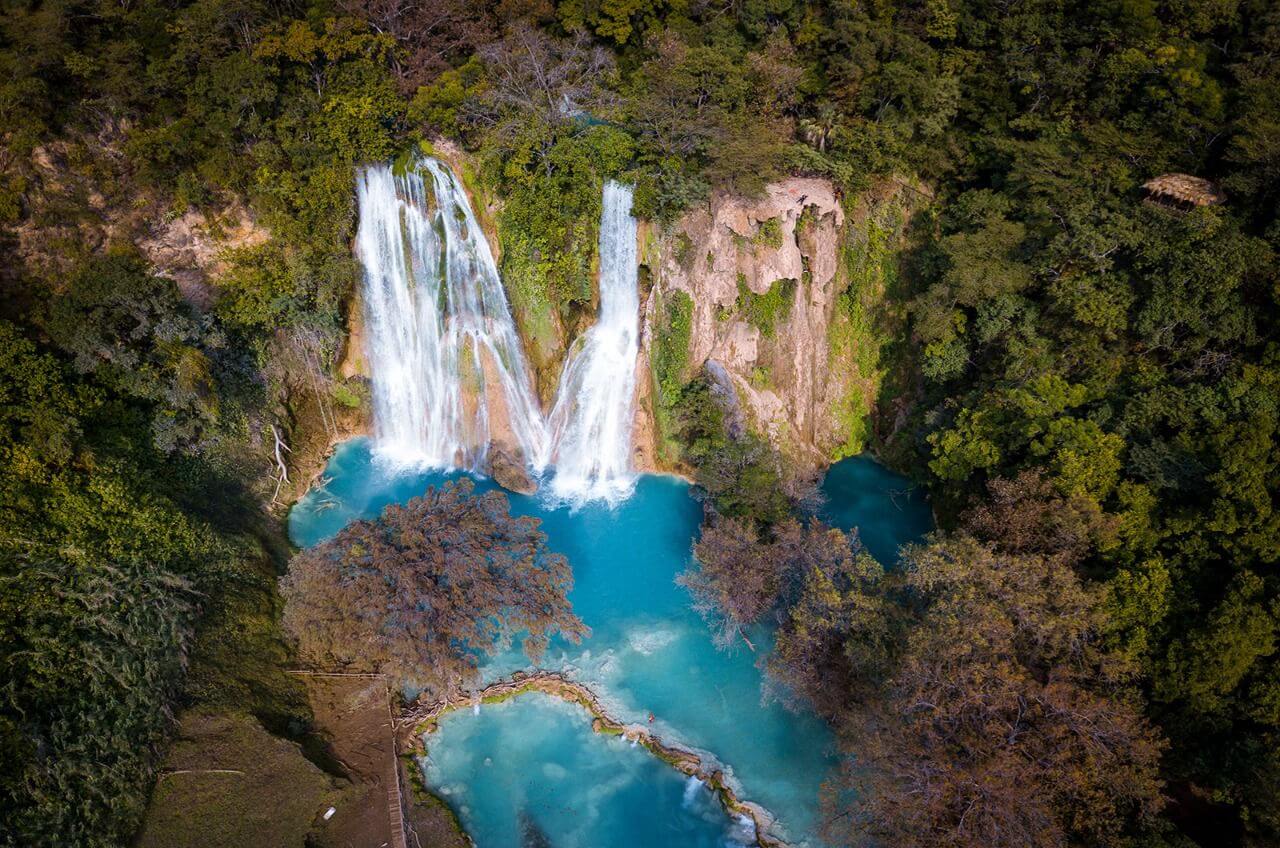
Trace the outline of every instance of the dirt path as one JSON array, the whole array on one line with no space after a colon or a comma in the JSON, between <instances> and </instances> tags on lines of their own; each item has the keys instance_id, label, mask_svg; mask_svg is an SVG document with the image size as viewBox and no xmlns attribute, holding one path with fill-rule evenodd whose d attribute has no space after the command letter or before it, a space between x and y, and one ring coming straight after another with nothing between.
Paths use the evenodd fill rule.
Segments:
<instances>
[{"instance_id":1,"label":"dirt path","mask_svg":"<svg viewBox=\"0 0 1280 848\"><path fill-rule=\"evenodd\" d=\"M300 674L307 688L317 727L329 742L330 752L360 789L355 802L335 811L325 826L325 843L336 848L378 846L390 848L408 848L403 827L401 793L388 692L383 678L340 675Z\"/></svg>"}]
</instances>

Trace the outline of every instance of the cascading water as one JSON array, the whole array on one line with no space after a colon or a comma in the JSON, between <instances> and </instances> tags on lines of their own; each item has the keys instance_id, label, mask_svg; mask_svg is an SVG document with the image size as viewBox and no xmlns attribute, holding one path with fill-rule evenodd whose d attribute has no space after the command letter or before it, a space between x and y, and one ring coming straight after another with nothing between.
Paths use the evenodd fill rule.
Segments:
<instances>
[{"instance_id":1,"label":"cascading water","mask_svg":"<svg viewBox=\"0 0 1280 848\"><path fill-rule=\"evenodd\" d=\"M539 471L548 459L548 436L545 422L531 389L519 341L491 252L458 179L438 160L423 158L400 174L387 165L365 167L358 178L359 226L356 251L364 269L364 305L368 323L367 351L372 369L375 430L379 452L400 463L443 468L481 469L489 446L491 415L503 413L526 462ZM486 387L491 379L500 383L501 395L490 395Z\"/></svg>"},{"instance_id":2,"label":"cascading water","mask_svg":"<svg viewBox=\"0 0 1280 848\"><path fill-rule=\"evenodd\" d=\"M558 496L576 503L600 498L614 503L630 494L636 480L630 465L632 416L639 327L637 224L631 214L632 188L610 181L604 186L599 244L599 269L600 313L597 321L570 355L562 372L557 400L551 416L556 469L551 489Z\"/></svg>"}]
</instances>

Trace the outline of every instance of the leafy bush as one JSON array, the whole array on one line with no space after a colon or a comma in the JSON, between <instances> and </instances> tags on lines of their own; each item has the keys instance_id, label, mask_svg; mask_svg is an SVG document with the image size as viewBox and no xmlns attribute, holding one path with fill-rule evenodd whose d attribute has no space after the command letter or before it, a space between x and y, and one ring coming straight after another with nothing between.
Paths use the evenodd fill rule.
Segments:
<instances>
[{"instance_id":1,"label":"leafy bush","mask_svg":"<svg viewBox=\"0 0 1280 848\"><path fill-rule=\"evenodd\" d=\"M659 312L660 320L655 328L651 359L660 401L665 409L670 409L679 398L686 379L692 328L693 300L687 292L674 289L664 300L660 301Z\"/></svg>"},{"instance_id":2,"label":"leafy bush","mask_svg":"<svg viewBox=\"0 0 1280 848\"><path fill-rule=\"evenodd\" d=\"M739 314L760 331L765 338L773 338L778 325L788 319L796 297L797 281L793 279L780 279L773 282L764 294L756 294L747 287L745 277L739 274L736 307Z\"/></svg>"}]
</instances>

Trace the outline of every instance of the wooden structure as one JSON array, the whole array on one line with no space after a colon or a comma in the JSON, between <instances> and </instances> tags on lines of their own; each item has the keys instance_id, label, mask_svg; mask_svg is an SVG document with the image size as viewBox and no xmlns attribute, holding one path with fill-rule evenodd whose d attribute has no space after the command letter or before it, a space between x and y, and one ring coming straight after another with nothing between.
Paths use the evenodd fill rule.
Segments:
<instances>
[{"instance_id":1,"label":"wooden structure","mask_svg":"<svg viewBox=\"0 0 1280 848\"><path fill-rule=\"evenodd\" d=\"M1151 202L1171 207L1186 210L1197 207L1215 205L1225 202L1226 196L1220 187L1212 181L1186 174L1172 173L1157 177L1143 184L1142 188Z\"/></svg>"}]
</instances>

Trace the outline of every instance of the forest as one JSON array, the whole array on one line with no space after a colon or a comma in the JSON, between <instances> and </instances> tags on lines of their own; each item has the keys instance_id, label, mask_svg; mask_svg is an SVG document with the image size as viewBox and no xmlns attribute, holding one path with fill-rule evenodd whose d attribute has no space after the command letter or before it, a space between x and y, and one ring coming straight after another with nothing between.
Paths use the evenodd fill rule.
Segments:
<instances>
[{"instance_id":1,"label":"forest","mask_svg":"<svg viewBox=\"0 0 1280 848\"><path fill-rule=\"evenodd\" d=\"M654 365L661 415L708 508L694 566L681 579L726 646L766 619L779 627L768 668L779 697L816 708L853 757L823 795L833 844L1209 846L1280 845L1280 3L1261 0L277 0L9 0L0 16L0 833L0 845L127 845L138 829L175 714L194 707L244 709L288 739L307 734L306 697L284 671L303 653L341 650L331 633L306 634L300 605L377 591L326 582L320 547L280 586L290 554L278 507L290 496L279 443L326 431L360 391L336 373L359 269L353 256L355 167L448 143L468 153L474 192L501 199L500 271L515 313L557 318L520 326L541 389L562 332L586 319L602 180L634 183L636 214L662 226L725 190L749 196L786 174L825 177L847 198L885 178L929 189L893 259L893 298L906 317L890 383L866 425L866 447L928 488L940 529L887 571L850 536L814 519L812 499L765 440L732 427L711 377L690 373L679 345L658 344ZM447 521L460 500L480 502L461 534L519 547L462 601L511 618L498 627L450 620L481 651L531 627L533 653L552 630L582 631L563 598L572 577L530 526L471 491L442 491L416 520ZM176 284L147 257L151 225L196 211L230 231L246 213L270 237L245 239L217 258L217 280ZM1226 200L1184 208L1153 200L1142 185L1170 172L1211 180ZM352 526L334 545L377 545L388 564L408 555L383 525ZM508 581L533 573L555 623L522 606ZM760 294L743 300L766 327L778 306ZM673 301L667 332L687 335L688 305ZM475 666L449 656L441 678L469 679ZM414 663L413 650L391 645L385 663Z\"/></svg>"}]
</instances>

